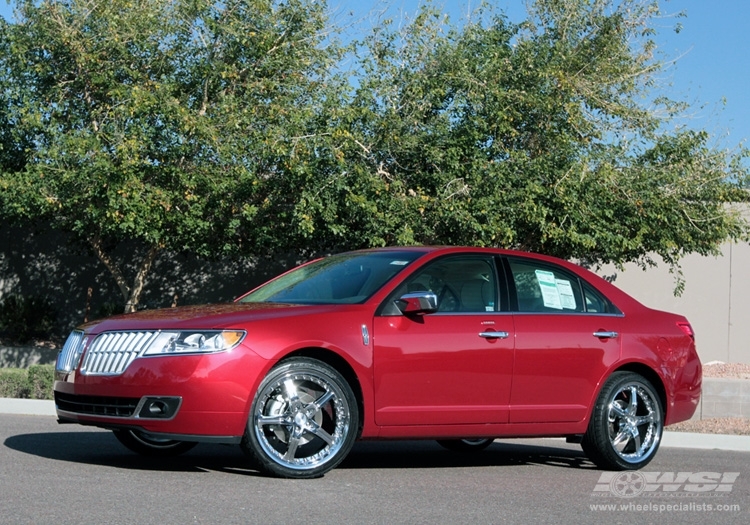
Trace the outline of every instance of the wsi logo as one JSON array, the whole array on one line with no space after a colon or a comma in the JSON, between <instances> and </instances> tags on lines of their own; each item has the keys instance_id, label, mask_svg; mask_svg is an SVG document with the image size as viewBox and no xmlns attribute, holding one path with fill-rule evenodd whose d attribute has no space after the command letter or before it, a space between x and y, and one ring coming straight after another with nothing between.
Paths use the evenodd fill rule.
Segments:
<instances>
[{"instance_id":1,"label":"wsi logo","mask_svg":"<svg viewBox=\"0 0 750 525\"><path fill-rule=\"evenodd\" d=\"M631 498L641 495L653 497L657 495L698 495L708 493L727 493L732 491L733 485L739 476L740 472L648 472L629 471L625 472L603 472L594 488L594 495L611 495L623 498Z\"/></svg>"}]
</instances>

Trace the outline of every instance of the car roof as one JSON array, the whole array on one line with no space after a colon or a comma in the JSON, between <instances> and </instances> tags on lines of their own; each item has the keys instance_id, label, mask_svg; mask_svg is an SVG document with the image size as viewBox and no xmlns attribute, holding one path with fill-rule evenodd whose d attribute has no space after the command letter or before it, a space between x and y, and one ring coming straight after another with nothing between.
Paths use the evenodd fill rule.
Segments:
<instances>
[{"instance_id":1,"label":"car roof","mask_svg":"<svg viewBox=\"0 0 750 525\"><path fill-rule=\"evenodd\" d=\"M416 246L399 246L377 247L351 251L345 253L377 252L410 251L421 253L445 254L466 252L479 253L488 253L501 255L538 258L552 262L568 262L553 256L549 256L541 253L494 247L483 247L460 245L455 246L449 245L418 245Z\"/></svg>"},{"instance_id":2,"label":"car roof","mask_svg":"<svg viewBox=\"0 0 750 525\"><path fill-rule=\"evenodd\" d=\"M414 251L434 258L442 255L466 253L484 253L512 257L520 257L529 258L561 266L577 274L593 284L618 305L620 309L624 311L630 308L634 303L641 307L645 306L634 298L587 268L574 262L536 252L490 247L430 245L422 246L401 246L379 247L354 251L347 253L378 252Z\"/></svg>"}]
</instances>

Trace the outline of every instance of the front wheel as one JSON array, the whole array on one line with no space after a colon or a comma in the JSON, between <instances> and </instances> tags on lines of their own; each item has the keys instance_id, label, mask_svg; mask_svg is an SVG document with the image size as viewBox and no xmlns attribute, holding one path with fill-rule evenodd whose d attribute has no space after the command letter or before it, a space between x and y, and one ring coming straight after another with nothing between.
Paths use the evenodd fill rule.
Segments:
<instances>
[{"instance_id":1,"label":"front wheel","mask_svg":"<svg viewBox=\"0 0 750 525\"><path fill-rule=\"evenodd\" d=\"M170 457L179 455L188 451L195 447L198 443L173 440L160 438L155 435L149 434L136 430L114 430L113 433L117 440L128 449L141 455L153 457Z\"/></svg>"},{"instance_id":2,"label":"front wheel","mask_svg":"<svg viewBox=\"0 0 750 525\"><path fill-rule=\"evenodd\" d=\"M263 472L280 477L301 479L321 476L338 465L348 454L354 443L358 429L359 414L356 399L347 381L334 369L321 361L305 358L296 358L283 362L271 371L261 384L253 401L246 430L241 445L244 452L253 458Z\"/></svg>"},{"instance_id":3,"label":"front wheel","mask_svg":"<svg viewBox=\"0 0 750 525\"><path fill-rule=\"evenodd\" d=\"M643 467L652 460L658 449L663 429L664 417L661 399L650 382L638 374L629 372L615 372L606 382L598 398L586 433L581 444L584 451L593 462L601 468L611 470L635 470Z\"/></svg>"},{"instance_id":4,"label":"front wheel","mask_svg":"<svg viewBox=\"0 0 750 525\"><path fill-rule=\"evenodd\" d=\"M491 438L476 438L472 439L466 438L465 439L437 440L437 443L448 450L459 452L478 452L485 449L495 441Z\"/></svg>"}]
</instances>

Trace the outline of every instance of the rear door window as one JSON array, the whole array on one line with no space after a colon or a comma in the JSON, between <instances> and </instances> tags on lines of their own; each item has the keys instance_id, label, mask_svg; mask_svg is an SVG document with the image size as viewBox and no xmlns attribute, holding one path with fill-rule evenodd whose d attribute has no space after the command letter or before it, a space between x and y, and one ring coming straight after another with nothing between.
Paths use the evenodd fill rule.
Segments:
<instances>
[{"instance_id":1,"label":"rear door window","mask_svg":"<svg viewBox=\"0 0 750 525\"><path fill-rule=\"evenodd\" d=\"M515 287L518 312L582 313L586 311L586 306L580 280L577 276L561 268L536 261L519 259L508 259L512 278L512 282Z\"/></svg>"},{"instance_id":2,"label":"rear door window","mask_svg":"<svg viewBox=\"0 0 750 525\"><path fill-rule=\"evenodd\" d=\"M509 285L515 292L515 304L511 303L513 309L520 312L541 313L578 313L621 314L620 310L605 296L590 284L575 274L556 265L530 259L516 258L508 258L506 269L510 271Z\"/></svg>"}]
</instances>

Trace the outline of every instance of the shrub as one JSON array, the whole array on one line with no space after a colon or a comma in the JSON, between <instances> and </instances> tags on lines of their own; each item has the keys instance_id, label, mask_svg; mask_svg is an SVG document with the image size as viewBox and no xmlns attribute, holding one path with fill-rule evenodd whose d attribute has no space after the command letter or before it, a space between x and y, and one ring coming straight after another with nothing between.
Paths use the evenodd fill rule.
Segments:
<instances>
[{"instance_id":1,"label":"shrub","mask_svg":"<svg viewBox=\"0 0 750 525\"><path fill-rule=\"evenodd\" d=\"M53 399L54 369L54 365L33 365L28 368L28 382L29 396L33 399Z\"/></svg>"},{"instance_id":2,"label":"shrub","mask_svg":"<svg viewBox=\"0 0 750 525\"><path fill-rule=\"evenodd\" d=\"M6 368L0 368L0 397L10 398L39 399L53 399L54 365L32 365L28 369Z\"/></svg>"},{"instance_id":3,"label":"shrub","mask_svg":"<svg viewBox=\"0 0 750 525\"><path fill-rule=\"evenodd\" d=\"M29 398L30 391L29 384L29 378L28 371L24 369L19 369L5 368L0 370L0 397L13 398Z\"/></svg>"}]
</instances>

